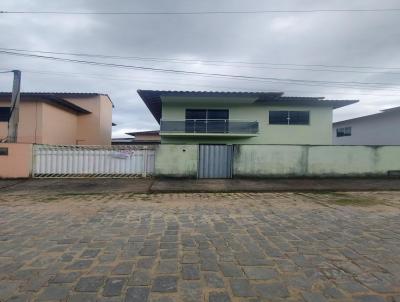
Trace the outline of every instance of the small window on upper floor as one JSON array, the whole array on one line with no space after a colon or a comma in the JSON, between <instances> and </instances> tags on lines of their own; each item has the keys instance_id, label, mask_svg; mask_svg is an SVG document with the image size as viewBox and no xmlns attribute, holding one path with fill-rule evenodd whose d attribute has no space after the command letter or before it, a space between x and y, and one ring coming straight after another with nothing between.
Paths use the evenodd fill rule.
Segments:
<instances>
[{"instance_id":1,"label":"small window on upper floor","mask_svg":"<svg viewBox=\"0 0 400 302\"><path fill-rule=\"evenodd\" d=\"M340 127L342 128L337 128L336 131L336 136L338 137L351 136L352 130L352 128L350 127Z\"/></svg>"},{"instance_id":2,"label":"small window on upper floor","mask_svg":"<svg viewBox=\"0 0 400 302\"><path fill-rule=\"evenodd\" d=\"M310 121L309 117L310 115L309 111L269 111L269 124L274 125L309 125Z\"/></svg>"},{"instance_id":3,"label":"small window on upper floor","mask_svg":"<svg viewBox=\"0 0 400 302\"><path fill-rule=\"evenodd\" d=\"M7 122L9 121L10 109L9 107L0 107L0 122Z\"/></svg>"}]
</instances>

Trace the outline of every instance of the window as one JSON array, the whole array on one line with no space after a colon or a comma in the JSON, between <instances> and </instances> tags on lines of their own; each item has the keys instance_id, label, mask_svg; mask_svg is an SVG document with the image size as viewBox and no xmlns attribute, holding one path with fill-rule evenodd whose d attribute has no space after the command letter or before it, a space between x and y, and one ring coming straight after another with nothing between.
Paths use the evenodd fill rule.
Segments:
<instances>
[{"instance_id":1,"label":"window","mask_svg":"<svg viewBox=\"0 0 400 302\"><path fill-rule=\"evenodd\" d=\"M10 113L10 108L8 107L0 107L0 122L8 122Z\"/></svg>"},{"instance_id":2,"label":"window","mask_svg":"<svg viewBox=\"0 0 400 302\"><path fill-rule=\"evenodd\" d=\"M309 125L309 111L269 111L269 124L276 125Z\"/></svg>"},{"instance_id":3,"label":"window","mask_svg":"<svg viewBox=\"0 0 400 302\"><path fill-rule=\"evenodd\" d=\"M227 132L229 119L229 110L223 109L186 109L185 120L186 118L185 126L186 132L201 132L210 133L208 132L222 133Z\"/></svg>"},{"instance_id":4,"label":"window","mask_svg":"<svg viewBox=\"0 0 400 302\"><path fill-rule=\"evenodd\" d=\"M350 127L340 127L342 128L337 128L336 131L336 136L338 137L351 136L351 132L352 128Z\"/></svg>"},{"instance_id":5,"label":"window","mask_svg":"<svg viewBox=\"0 0 400 302\"><path fill-rule=\"evenodd\" d=\"M288 111L270 111L269 114L269 124L282 125L287 125L288 123Z\"/></svg>"}]
</instances>

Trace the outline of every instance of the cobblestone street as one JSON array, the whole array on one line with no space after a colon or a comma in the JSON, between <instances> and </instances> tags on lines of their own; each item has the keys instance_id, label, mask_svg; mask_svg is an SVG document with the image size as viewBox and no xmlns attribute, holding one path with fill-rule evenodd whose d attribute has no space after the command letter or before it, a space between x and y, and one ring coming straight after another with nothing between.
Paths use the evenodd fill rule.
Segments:
<instances>
[{"instance_id":1,"label":"cobblestone street","mask_svg":"<svg viewBox=\"0 0 400 302\"><path fill-rule=\"evenodd\" d=\"M14 195L10 193L0 195L0 301L115 301L144 302L202 301L217 302L240 301L338 301L387 302L400 301L400 192L317 193L258 193L136 194L114 192L107 194Z\"/></svg>"}]
</instances>

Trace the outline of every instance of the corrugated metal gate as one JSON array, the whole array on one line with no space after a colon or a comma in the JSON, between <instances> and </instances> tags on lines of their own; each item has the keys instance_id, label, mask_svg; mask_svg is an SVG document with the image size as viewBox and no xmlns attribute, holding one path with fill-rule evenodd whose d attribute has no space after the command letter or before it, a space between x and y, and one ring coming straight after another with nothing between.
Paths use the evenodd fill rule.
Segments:
<instances>
[{"instance_id":1,"label":"corrugated metal gate","mask_svg":"<svg viewBox=\"0 0 400 302\"><path fill-rule=\"evenodd\" d=\"M154 147L148 146L70 146L35 145L33 159L33 177L136 177L145 177L150 176L154 173L155 157L155 152Z\"/></svg>"},{"instance_id":2,"label":"corrugated metal gate","mask_svg":"<svg viewBox=\"0 0 400 302\"><path fill-rule=\"evenodd\" d=\"M232 178L232 169L233 147L232 145L199 145L199 155L198 178Z\"/></svg>"}]
</instances>

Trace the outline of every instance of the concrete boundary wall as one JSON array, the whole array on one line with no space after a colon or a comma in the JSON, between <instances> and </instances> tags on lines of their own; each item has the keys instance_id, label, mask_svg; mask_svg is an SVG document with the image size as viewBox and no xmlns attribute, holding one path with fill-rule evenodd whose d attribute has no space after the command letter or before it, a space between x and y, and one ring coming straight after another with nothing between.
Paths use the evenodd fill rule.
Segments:
<instances>
[{"instance_id":1,"label":"concrete boundary wall","mask_svg":"<svg viewBox=\"0 0 400 302\"><path fill-rule=\"evenodd\" d=\"M389 171L400 170L400 146L314 146L264 145L260 146L246 145L241 145L235 147L234 166L234 175L238 177L257 177L280 176L314 176L318 177L351 176L387 176Z\"/></svg>"},{"instance_id":2,"label":"concrete boundary wall","mask_svg":"<svg viewBox=\"0 0 400 302\"><path fill-rule=\"evenodd\" d=\"M338 146L328 145L324 146L304 145L235 145L233 161L233 177L300 177L304 176L313 177L331 177L350 176L362 177L369 176L387 176L389 171L400 171L400 146ZM155 175L173 177L197 177L198 155L198 145L181 145L163 144L157 147L156 158Z\"/></svg>"},{"instance_id":3,"label":"concrete boundary wall","mask_svg":"<svg viewBox=\"0 0 400 302\"><path fill-rule=\"evenodd\" d=\"M14 143L0 143L0 178L30 178L32 171L32 144Z\"/></svg>"}]
</instances>

